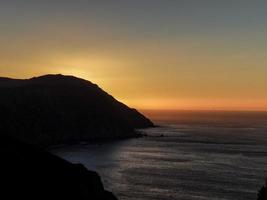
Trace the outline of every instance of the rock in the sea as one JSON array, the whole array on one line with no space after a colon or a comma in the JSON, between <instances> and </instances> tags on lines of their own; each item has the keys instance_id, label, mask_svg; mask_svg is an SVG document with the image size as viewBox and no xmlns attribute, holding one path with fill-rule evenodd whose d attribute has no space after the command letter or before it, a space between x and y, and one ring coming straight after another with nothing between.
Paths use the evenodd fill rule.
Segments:
<instances>
[{"instance_id":1,"label":"rock in the sea","mask_svg":"<svg viewBox=\"0 0 267 200\"><path fill-rule=\"evenodd\" d=\"M55 75L47 75L24 80L4 78L0 78L0 129L4 132L34 144L49 145L64 143L69 143L83 141L90 141L106 139L112 139L132 137L136 135L134 130L141 128L152 127L153 123L148 119L136 110L130 108L117 100L96 85L88 81L71 76Z\"/></svg>"},{"instance_id":2,"label":"rock in the sea","mask_svg":"<svg viewBox=\"0 0 267 200\"><path fill-rule=\"evenodd\" d=\"M43 199L62 199L85 200L116 200L116 197L111 193L105 190L98 174L95 172L87 170L82 164L72 164L50 153L41 150L31 145L29 145L7 137L2 137L0 143L0 155L1 159L0 170L0 180L1 184L0 189L0 199L37 199L35 200Z\"/></svg>"}]
</instances>

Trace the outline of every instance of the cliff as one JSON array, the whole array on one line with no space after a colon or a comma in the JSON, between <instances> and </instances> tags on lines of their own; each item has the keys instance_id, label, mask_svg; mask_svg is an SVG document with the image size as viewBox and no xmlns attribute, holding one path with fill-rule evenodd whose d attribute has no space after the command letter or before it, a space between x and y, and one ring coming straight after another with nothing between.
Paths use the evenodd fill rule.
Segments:
<instances>
[{"instance_id":1,"label":"cliff","mask_svg":"<svg viewBox=\"0 0 267 200\"><path fill-rule=\"evenodd\" d=\"M100 178L97 173L88 170L79 164L72 164L47 152L41 150L31 145L26 144L17 140L12 139L8 137L2 137L0 141L0 149L1 163L0 167L1 187L1 197L4 199L29 199L61 199L92 200L116 200L116 197L111 193L105 190Z\"/></svg>"},{"instance_id":2,"label":"cliff","mask_svg":"<svg viewBox=\"0 0 267 200\"><path fill-rule=\"evenodd\" d=\"M6 133L13 136L34 144L48 145L73 142L78 141L90 141L106 139L124 138L136 136L135 129L144 128L153 126L152 122L136 110L130 108L117 100L96 85L88 81L71 76L55 75L46 75L44 76L23 80L4 78L0 78L0 125L1 133Z\"/></svg>"}]
</instances>

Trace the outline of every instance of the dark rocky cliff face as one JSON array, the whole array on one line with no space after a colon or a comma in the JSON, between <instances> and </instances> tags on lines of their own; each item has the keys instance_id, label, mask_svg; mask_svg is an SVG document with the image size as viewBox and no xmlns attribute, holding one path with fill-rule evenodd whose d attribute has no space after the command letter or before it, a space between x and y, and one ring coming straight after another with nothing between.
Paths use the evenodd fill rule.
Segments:
<instances>
[{"instance_id":1,"label":"dark rocky cliff face","mask_svg":"<svg viewBox=\"0 0 267 200\"><path fill-rule=\"evenodd\" d=\"M0 78L0 126L1 132L17 137L31 143L37 144L46 145L79 141L93 141L97 139L102 139L125 138L135 136L134 129L143 128L154 126L151 121L137 111L128 107L115 99L91 82L71 76L55 75L45 75L45 76L24 80L19 80L4 78Z\"/></svg>"},{"instance_id":2,"label":"dark rocky cliff face","mask_svg":"<svg viewBox=\"0 0 267 200\"><path fill-rule=\"evenodd\" d=\"M1 199L64 199L87 200L116 200L116 197L111 193L105 190L100 178L97 173L88 170L79 164L72 164L58 157L32 146L7 137L2 137L0 143L0 155L1 159L0 170L1 184L0 195Z\"/></svg>"}]
</instances>

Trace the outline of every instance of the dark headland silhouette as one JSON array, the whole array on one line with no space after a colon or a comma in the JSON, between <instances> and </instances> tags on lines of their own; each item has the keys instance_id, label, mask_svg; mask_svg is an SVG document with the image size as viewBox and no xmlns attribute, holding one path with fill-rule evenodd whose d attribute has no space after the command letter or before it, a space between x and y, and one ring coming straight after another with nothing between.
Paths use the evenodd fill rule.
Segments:
<instances>
[{"instance_id":1,"label":"dark headland silhouette","mask_svg":"<svg viewBox=\"0 0 267 200\"><path fill-rule=\"evenodd\" d=\"M81 141L87 141L91 142L109 139L118 139L138 136L134 129L150 127L154 126L152 122L136 110L132 109L121 103L105 92L96 85L88 81L71 76L55 75L47 75L39 77L23 80L4 78L0 78L0 149L1 163L0 167L1 189L1 196L11 199L18 195L20 199L77 199L114 200L117 198L112 194L104 190L100 177L94 172L88 170L79 164L72 164L49 153L41 149L55 144L74 143Z\"/></svg>"},{"instance_id":2,"label":"dark headland silhouette","mask_svg":"<svg viewBox=\"0 0 267 200\"><path fill-rule=\"evenodd\" d=\"M11 135L28 142L44 146L63 143L72 143L78 141L91 141L109 139L126 138L136 136L135 129L142 128L152 127L153 123L148 119L136 110L130 108L117 100L96 85L88 81L71 76L55 75L47 75L24 80L4 78L0 78L0 127L3 133Z\"/></svg>"},{"instance_id":3,"label":"dark headland silhouette","mask_svg":"<svg viewBox=\"0 0 267 200\"><path fill-rule=\"evenodd\" d=\"M0 173L1 191L0 195L1 199L42 199L46 200L53 199L64 199L87 200L116 200L117 198L111 193L105 190L98 174L95 172L88 170L80 164L72 164L60 158L31 145L3 136L0 141L1 149L0 154L1 158Z\"/></svg>"}]
</instances>

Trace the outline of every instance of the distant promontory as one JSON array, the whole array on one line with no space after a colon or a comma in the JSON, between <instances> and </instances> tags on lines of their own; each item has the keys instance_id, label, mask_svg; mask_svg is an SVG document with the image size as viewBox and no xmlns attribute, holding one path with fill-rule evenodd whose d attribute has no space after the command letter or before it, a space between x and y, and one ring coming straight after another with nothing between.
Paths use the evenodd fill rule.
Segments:
<instances>
[{"instance_id":1,"label":"distant promontory","mask_svg":"<svg viewBox=\"0 0 267 200\"><path fill-rule=\"evenodd\" d=\"M82 141L90 141L134 137L136 134L135 129L145 128L154 126L151 121L136 110L130 108L117 100L97 86L97 85L85 80L71 76L55 75L46 75L25 80L5 78L0 78L0 126L1 132L31 143L45 146L50 145Z\"/></svg>"}]
</instances>

